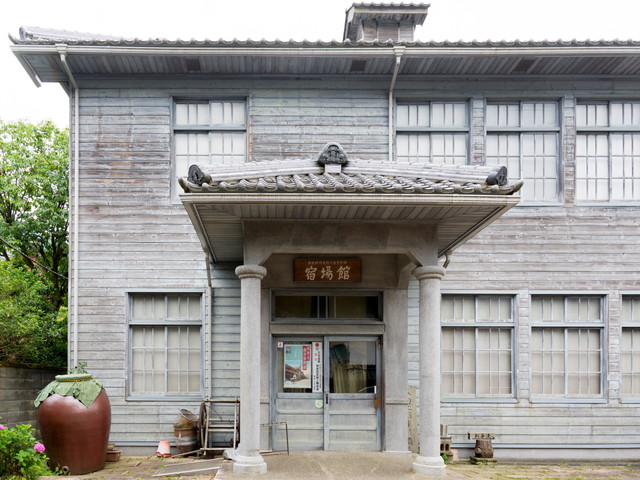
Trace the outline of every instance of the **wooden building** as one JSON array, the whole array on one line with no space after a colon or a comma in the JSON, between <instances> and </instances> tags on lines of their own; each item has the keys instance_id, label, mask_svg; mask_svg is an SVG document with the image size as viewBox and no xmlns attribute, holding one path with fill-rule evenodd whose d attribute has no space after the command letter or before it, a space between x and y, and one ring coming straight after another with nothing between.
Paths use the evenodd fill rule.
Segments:
<instances>
[{"instance_id":1,"label":"wooden building","mask_svg":"<svg viewBox=\"0 0 640 480\"><path fill-rule=\"evenodd\" d=\"M426 18L429 5L354 5L346 13L343 42L131 40L23 27L11 48L35 82L58 82L69 90L71 121L71 217L70 364L83 360L108 389L113 411L112 440L130 452L153 452L159 441L170 438L179 408L197 409L203 398L241 399L241 440L236 471L265 471L259 449L282 448L283 428L260 426L287 421L292 449L375 450L406 455L419 444L414 470L428 475L441 476L439 424L445 424L461 457L472 453L468 433L492 433L498 458L637 460L640 441L640 41L415 42L412 33ZM416 397L420 418L408 426Z\"/></svg>"}]
</instances>

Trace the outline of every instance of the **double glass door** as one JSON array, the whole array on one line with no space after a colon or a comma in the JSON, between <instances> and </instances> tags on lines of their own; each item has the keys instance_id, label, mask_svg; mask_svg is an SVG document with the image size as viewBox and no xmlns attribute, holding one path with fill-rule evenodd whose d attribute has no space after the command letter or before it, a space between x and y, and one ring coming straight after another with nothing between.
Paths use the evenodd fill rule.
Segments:
<instances>
[{"instance_id":1,"label":"double glass door","mask_svg":"<svg viewBox=\"0 0 640 480\"><path fill-rule=\"evenodd\" d=\"M381 447L380 434L380 343L377 337L336 337L326 336L303 338L275 338L272 372L275 383L273 390L272 415L274 423L287 422L290 450L346 450L379 451ZM286 449L285 427L278 424L272 429L274 449Z\"/></svg>"}]
</instances>

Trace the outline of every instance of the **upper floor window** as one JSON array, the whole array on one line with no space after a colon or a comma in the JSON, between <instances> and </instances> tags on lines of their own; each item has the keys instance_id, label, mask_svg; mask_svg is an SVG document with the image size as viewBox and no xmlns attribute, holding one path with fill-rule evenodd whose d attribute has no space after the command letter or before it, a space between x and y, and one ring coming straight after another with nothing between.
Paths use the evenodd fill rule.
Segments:
<instances>
[{"instance_id":1,"label":"upper floor window","mask_svg":"<svg viewBox=\"0 0 640 480\"><path fill-rule=\"evenodd\" d=\"M202 348L201 331L203 320L202 294L198 293L168 294L156 293L133 293L129 295L128 314L130 355L129 353L129 376L128 389L131 396L143 398L159 398L200 396L202 391Z\"/></svg>"},{"instance_id":2,"label":"upper floor window","mask_svg":"<svg viewBox=\"0 0 640 480\"><path fill-rule=\"evenodd\" d=\"M441 308L442 362L441 368L443 397L464 398L513 397L513 343L514 315L513 300L512 296L476 295L443 295Z\"/></svg>"},{"instance_id":3,"label":"upper floor window","mask_svg":"<svg viewBox=\"0 0 640 480\"><path fill-rule=\"evenodd\" d=\"M189 166L193 164L238 164L246 161L246 102L242 100L232 100L198 101L176 101L174 117L175 167L176 178L187 175Z\"/></svg>"},{"instance_id":4,"label":"upper floor window","mask_svg":"<svg viewBox=\"0 0 640 480\"><path fill-rule=\"evenodd\" d=\"M606 202L640 202L640 102L611 101L583 103L577 104L576 115L577 133L576 144L576 200L581 201Z\"/></svg>"},{"instance_id":5,"label":"upper floor window","mask_svg":"<svg viewBox=\"0 0 640 480\"><path fill-rule=\"evenodd\" d=\"M571 296L539 295L531 298L531 320L532 324L531 345L531 394L540 398L602 398L602 343L604 324L602 298L595 296Z\"/></svg>"},{"instance_id":6,"label":"upper floor window","mask_svg":"<svg viewBox=\"0 0 640 480\"><path fill-rule=\"evenodd\" d=\"M559 193L559 119L557 102L500 102L486 105L486 165L505 165L511 178L521 178L524 182L522 193L522 202L539 203L557 202Z\"/></svg>"},{"instance_id":7,"label":"upper floor window","mask_svg":"<svg viewBox=\"0 0 640 480\"><path fill-rule=\"evenodd\" d=\"M622 331L620 353L620 373L621 377L620 388L620 393L623 398L632 398L636 400L640 399L640 295L626 295L622 297L622 306L620 316Z\"/></svg>"},{"instance_id":8,"label":"upper floor window","mask_svg":"<svg viewBox=\"0 0 640 480\"><path fill-rule=\"evenodd\" d=\"M469 124L468 107L466 102L427 102L423 103L399 103L396 108L396 158L398 162L411 163L437 163L462 165L467 163L468 153L468 138Z\"/></svg>"}]
</instances>

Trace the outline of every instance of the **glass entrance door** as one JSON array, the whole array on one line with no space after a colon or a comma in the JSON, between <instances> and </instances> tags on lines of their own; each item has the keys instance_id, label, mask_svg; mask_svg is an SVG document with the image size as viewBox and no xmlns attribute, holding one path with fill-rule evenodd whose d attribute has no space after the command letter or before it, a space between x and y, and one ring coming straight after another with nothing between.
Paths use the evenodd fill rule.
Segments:
<instances>
[{"instance_id":1,"label":"glass entrance door","mask_svg":"<svg viewBox=\"0 0 640 480\"><path fill-rule=\"evenodd\" d=\"M376 337L327 337L314 338L274 339L275 352L273 369L275 382L272 417L275 423L288 422L290 450L346 450L379 451L381 447L380 425L381 419L379 392L380 376L380 343ZM284 426L277 426L272 429L274 450L286 448Z\"/></svg>"},{"instance_id":2,"label":"glass entrance door","mask_svg":"<svg viewBox=\"0 0 640 480\"><path fill-rule=\"evenodd\" d=\"M378 396L379 374L379 341L374 338L333 338L329 337L324 340L328 350L325 379L330 379L326 387L325 426L325 450L351 450L374 451L380 450L380 417Z\"/></svg>"}]
</instances>

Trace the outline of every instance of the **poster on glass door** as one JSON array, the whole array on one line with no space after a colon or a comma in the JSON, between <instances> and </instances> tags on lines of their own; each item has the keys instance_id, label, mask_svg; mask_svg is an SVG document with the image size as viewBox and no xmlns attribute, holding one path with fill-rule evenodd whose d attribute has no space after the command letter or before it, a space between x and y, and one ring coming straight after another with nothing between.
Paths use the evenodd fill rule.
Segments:
<instances>
[{"instance_id":1,"label":"poster on glass door","mask_svg":"<svg viewBox=\"0 0 640 480\"><path fill-rule=\"evenodd\" d=\"M319 393L323 391L323 386L322 382L323 376L323 364L322 343L318 341L313 342L312 361L313 359L312 368L312 393Z\"/></svg>"},{"instance_id":2,"label":"poster on glass door","mask_svg":"<svg viewBox=\"0 0 640 480\"><path fill-rule=\"evenodd\" d=\"M311 369L311 344L305 344L301 345L295 344L284 344L284 388L308 389L311 388L311 378L312 374Z\"/></svg>"}]
</instances>

